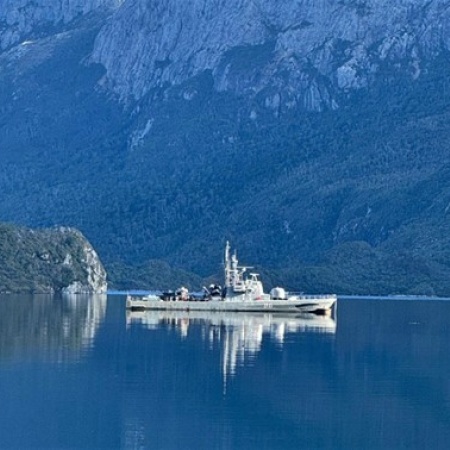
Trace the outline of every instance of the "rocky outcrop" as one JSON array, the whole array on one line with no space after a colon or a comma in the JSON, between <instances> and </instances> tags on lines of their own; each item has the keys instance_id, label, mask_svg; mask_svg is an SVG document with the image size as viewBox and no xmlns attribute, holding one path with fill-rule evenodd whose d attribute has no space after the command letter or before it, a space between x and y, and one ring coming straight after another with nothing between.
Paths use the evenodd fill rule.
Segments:
<instances>
[{"instance_id":1,"label":"rocky outcrop","mask_svg":"<svg viewBox=\"0 0 450 450\"><path fill-rule=\"evenodd\" d=\"M89 13L100 8L111 8L120 5L121 0L5 0L0 0L0 51L19 43L25 39L29 39L47 34L53 26L65 26L76 18Z\"/></svg>"},{"instance_id":2,"label":"rocky outcrop","mask_svg":"<svg viewBox=\"0 0 450 450\"><path fill-rule=\"evenodd\" d=\"M80 265L85 275L84 279L79 279L75 280L67 286L62 288L63 293L77 294L82 293L105 293L107 289L106 276L106 272L95 250L79 231L72 229L60 228L60 232L74 235L80 246L79 253L76 260L71 252L66 253L63 265L73 270L77 270L77 266Z\"/></svg>"},{"instance_id":3,"label":"rocky outcrop","mask_svg":"<svg viewBox=\"0 0 450 450\"><path fill-rule=\"evenodd\" d=\"M262 92L267 106L272 109L289 108L299 105L309 110L338 107L338 94L349 90L367 87L387 64L417 78L420 74L425 59L450 48L450 2L446 0L434 0L423 2L416 0L353 0L312 2L308 0L287 1L255 0L185 0L126 0L97 38L92 60L102 64L108 69L104 82L124 99L139 99L155 88L177 85L205 71L211 72L216 90L225 90L256 95Z\"/></svg>"},{"instance_id":4,"label":"rocky outcrop","mask_svg":"<svg viewBox=\"0 0 450 450\"><path fill-rule=\"evenodd\" d=\"M33 230L0 224L0 292L22 292L45 293L54 292L73 293L105 293L107 288L106 273L95 251L87 240L78 230L63 227L41 230Z\"/></svg>"}]
</instances>

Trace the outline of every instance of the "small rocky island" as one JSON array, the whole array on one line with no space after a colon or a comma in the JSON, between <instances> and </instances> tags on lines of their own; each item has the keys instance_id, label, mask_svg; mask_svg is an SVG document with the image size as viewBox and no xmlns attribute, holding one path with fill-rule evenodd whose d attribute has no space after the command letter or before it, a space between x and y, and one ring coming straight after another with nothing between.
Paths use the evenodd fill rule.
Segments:
<instances>
[{"instance_id":1,"label":"small rocky island","mask_svg":"<svg viewBox=\"0 0 450 450\"><path fill-rule=\"evenodd\" d=\"M7 224L0 224L0 293L54 293L58 292L67 293L105 293L107 288L106 272L97 254L91 245L81 232L73 228L61 227L38 230L34 230Z\"/></svg>"}]
</instances>

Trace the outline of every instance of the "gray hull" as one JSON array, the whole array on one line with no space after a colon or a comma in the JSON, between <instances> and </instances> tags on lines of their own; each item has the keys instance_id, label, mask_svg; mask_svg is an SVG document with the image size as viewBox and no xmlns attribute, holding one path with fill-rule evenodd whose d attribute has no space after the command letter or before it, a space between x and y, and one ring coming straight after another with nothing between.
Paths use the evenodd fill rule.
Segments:
<instances>
[{"instance_id":1,"label":"gray hull","mask_svg":"<svg viewBox=\"0 0 450 450\"><path fill-rule=\"evenodd\" d=\"M127 309L136 311L141 310L160 310L169 311L173 310L184 311L203 311L226 312L270 312L297 313L301 312L322 313L330 311L336 301L336 296L332 295L324 295L322 296L298 296L285 300L254 300L250 301L230 300L188 301L165 301L158 299L138 299L128 298L126 305Z\"/></svg>"}]
</instances>

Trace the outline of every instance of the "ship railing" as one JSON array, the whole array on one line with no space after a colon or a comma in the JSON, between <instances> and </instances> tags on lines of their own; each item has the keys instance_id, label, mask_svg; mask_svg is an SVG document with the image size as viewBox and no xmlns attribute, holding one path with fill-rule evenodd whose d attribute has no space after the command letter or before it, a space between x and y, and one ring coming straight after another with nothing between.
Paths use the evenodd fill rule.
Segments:
<instances>
[{"instance_id":1,"label":"ship railing","mask_svg":"<svg viewBox=\"0 0 450 450\"><path fill-rule=\"evenodd\" d=\"M287 298L295 296L300 297L303 299L318 300L332 297L336 297L336 295L334 294L305 294L302 292L288 292L286 295Z\"/></svg>"}]
</instances>

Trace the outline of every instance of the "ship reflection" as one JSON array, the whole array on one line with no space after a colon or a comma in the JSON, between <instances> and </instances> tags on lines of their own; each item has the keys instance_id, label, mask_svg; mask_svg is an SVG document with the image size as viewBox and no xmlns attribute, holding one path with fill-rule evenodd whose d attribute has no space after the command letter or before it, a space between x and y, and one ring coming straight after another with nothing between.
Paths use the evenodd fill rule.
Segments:
<instances>
[{"instance_id":1,"label":"ship reflection","mask_svg":"<svg viewBox=\"0 0 450 450\"><path fill-rule=\"evenodd\" d=\"M148 329L157 329L163 326L172 327L179 332L182 339L187 339L190 329L200 326L203 338L209 342L211 346L218 344L221 348L221 367L225 385L228 378L235 375L237 367L242 366L247 359L253 359L260 350L265 336L282 346L287 336L292 333L319 333L332 335L336 334L336 322L333 317L327 315L301 314L297 315L287 314L253 313L231 313L192 311L151 311L133 312L127 311L127 327L138 324Z\"/></svg>"}]
</instances>

